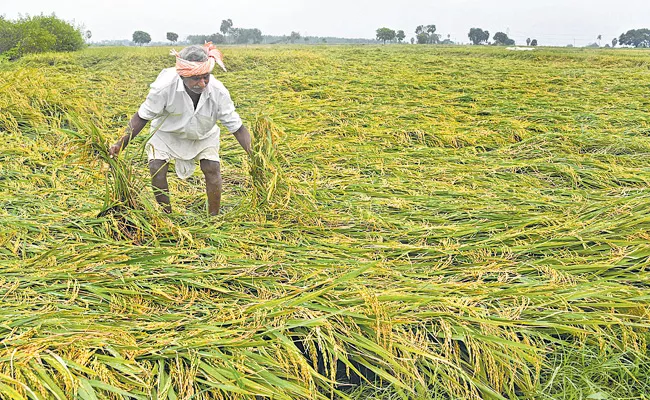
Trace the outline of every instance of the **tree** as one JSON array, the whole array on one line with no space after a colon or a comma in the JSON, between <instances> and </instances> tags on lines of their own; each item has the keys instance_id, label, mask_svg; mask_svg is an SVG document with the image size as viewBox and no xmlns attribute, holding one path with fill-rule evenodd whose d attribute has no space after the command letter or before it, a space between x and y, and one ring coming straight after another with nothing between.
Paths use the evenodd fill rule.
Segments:
<instances>
[{"instance_id":1,"label":"tree","mask_svg":"<svg viewBox=\"0 0 650 400\"><path fill-rule=\"evenodd\" d=\"M233 25L233 23L231 19L225 19L227 20L222 20L220 28L220 32L225 36L226 36L231 32Z\"/></svg>"},{"instance_id":2,"label":"tree","mask_svg":"<svg viewBox=\"0 0 650 400\"><path fill-rule=\"evenodd\" d=\"M172 43L176 42L178 38L178 34L177 34L173 32L167 32L166 35L167 40L171 41Z\"/></svg>"},{"instance_id":3,"label":"tree","mask_svg":"<svg viewBox=\"0 0 650 400\"><path fill-rule=\"evenodd\" d=\"M225 43L225 37L220 33L215 33L211 35L191 35L187 36L187 41L191 44L196 44L201 45L207 42L211 42L214 44L220 44Z\"/></svg>"},{"instance_id":4,"label":"tree","mask_svg":"<svg viewBox=\"0 0 650 400\"><path fill-rule=\"evenodd\" d=\"M526 41L527 46L530 46L531 40L530 38L527 38Z\"/></svg>"},{"instance_id":5,"label":"tree","mask_svg":"<svg viewBox=\"0 0 650 400\"><path fill-rule=\"evenodd\" d=\"M28 16L14 21L9 21L0 16L0 53L5 53L9 59L16 59L25 54L52 51L73 51L81 49L85 44L83 28L77 28L53 15L48 16L42 15L32 17Z\"/></svg>"},{"instance_id":6,"label":"tree","mask_svg":"<svg viewBox=\"0 0 650 400\"><path fill-rule=\"evenodd\" d=\"M424 25L420 25L416 27L415 32L416 36L416 40L418 44L424 44L428 43L428 35L426 32L425 26Z\"/></svg>"},{"instance_id":7,"label":"tree","mask_svg":"<svg viewBox=\"0 0 650 400\"><path fill-rule=\"evenodd\" d=\"M390 41L394 40L396 36L396 32L394 30L384 27L385 28L380 28L376 30L376 36L377 40L381 40L385 45L386 41Z\"/></svg>"},{"instance_id":8,"label":"tree","mask_svg":"<svg viewBox=\"0 0 650 400\"><path fill-rule=\"evenodd\" d=\"M531 43L530 45L534 47L537 46L538 46L538 42L537 39L532 39Z\"/></svg>"},{"instance_id":9,"label":"tree","mask_svg":"<svg viewBox=\"0 0 650 400\"><path fill-rule=\"evenodd\" d=\"M245 44L252 43L256 44L261 43L263 38L262 33L259 29L255 28L250 29L246 28L235 28L231 30L231 35L233 38L235 43L240 44Z\"/></svg>"},{"instance_id":10,"label":"tree","mask_svg":"<svg viewBox=\"0 0 650 400\"><path fill-rule=\"evenodd\" d=\"M56 38L54 46L47 51L59 51L63 52L80 50L85 44L82 32L69 23L59 19L54 14L50 16L41 15L21 20L45 30Z\"/></svg>"},{"instance_id":11,"label":"tree","mask_svg":"<svg viewBox=\"0 0 650 400\"><path fill-rule=\"evenodd\" d=\"M416 40L418 44L427 44L429 41L429 36L426 32L426 29L424 25L419 25L418 27L417 25L415 32L416 36Z\"/></svg>"},{"instance_id":12,"label":"tree","mask_svg":"<svg viewBox=\"0 0 650 400\"><path fill-rule=\"evenodd\" d=\"M143 44L148 43L152 40L151 39L150 35L146 32L142 31L135 31L132 37L132 41L138 44Z\"/></svg>"},{"instance_id":13,"label":"tree","mask_svg":"<svg viewBox=\"0 0 650 400\"><path fill-rule=\"evenodd\" d=\"M30 53L37 53L51 51L56 44L56 36L52 34L42 27L32 21L19 23L17 29L17 41L10 51L10 58L17 58Z\"/></svg>"},{"instance_id":14,"label":"tree","mask_svg":"<svg viewBox=\"0 0 650 400\"><path fill-rule=\"evenodd\" d=\"M490 34L489 36L489 31L485 31L480 28L471 28L468 34L468 37L472 43L472 44L477 45L482 44L480 43L485 43L489 40Z\"/></svg>"},{"instance_id":15,"label":"tree","mask_svg":"<svg viewBox=\"0 0 650 400\"><path fill-rule=\"evenodd\" d=\"M250 37L252 41L254 44L258 44L262 42L263 40L263 36L261 30L256 28L254 28L250 30Z\"/></svg>"},{"instance_id":16,"label":"tree","mask_svg":"<svg viewBox=\"0 0 650 400\"><path fill-rule=\"evenodd\" d=\"M431 44L435 44L439 42L439 35L435 33L437 28L436 29L436 25L427 25L426 27L426 31L429 37L428 38L428 42Z\"/></svg>"},{"instance_id":17,"label":"tree","mask_svg":"<svg viewBox=\"0 0 650 400\"><path fill-rule=\"evenodd\" d=\"M617 38L613 38L611 44L612 42L612 47L616 47L617 43L618 45L618 40Z\"/></svg>"},{"instance_id":18,"label":"tree","mask_svg":"<svg viewBox=\"0 0 650 400\"><path fill-rule=\"evenodd\" d=\"M3 16L0 16L0 53L4 53L9 50L13 48L17 43L17 39L16 24L10 21L5 20Z\"/></svg>"},{"instance_id":19,"label":"tree","mask_svg":"<svg viewBox=\"0 0 650 400\"><path fill-rule=\"evenodd\" d=\"M396 37L399 43L401 43L405 38L405 32L402 30L398 30L396 34Z\"/></svg>"},{"instance_id":20,"label":"tree","mask_svg":"<svg viewBox=\"0 0 650 400\"><path fill-rule=\"evenodd\" d=\"M650 29L643 28L645 29L632 29L625 33L620 35L618 42L619 45L627 45L632 46L636 48L645 48L650 47Z\"/></svg>"},{"instance_id":21,"label":"tree","mask_svg":"<svg viewBox=\"0 0 650 400\"><path fill-rule=\"evenodd\" d=\"M429 42L429 38L428 34L424 33L417 34L416 36L417 44L428 44Z\"/></svg>"},{"instance_id":22,"label":"tree","mask_svg":"<svg viewBox=\"0 0 650 400\"><path fill-rule=\"evenodd\" d=\"M207 42L211 42L214 44L221 44L226 43L226 39L225 36L218 32L216 32L211 35L207 36L207 38L199 43L196 44L203 44Z\"/></svg>"},{"instance_id":23,"label":"tree","mask_svg":"<svg viewBox=\"0 0 650 400\"><path fill-rule=\"evenodd\" d=\"M497 32L494 36L493 38L495 46L496 45L514 45L515 41L514 40L509 38L506 33L501 32Z\"/></svg>"},{"instance_id":24,"label":"tree","mask_svg":"<svg viewBox=\"0 0 650 400\"><path fill-rule=\"evenodd\" d=\"M250 36L249 32L247 29L243 28L234 28L230 30L234 43L239 44L248 44L250 40L249 36Z\"/></svg>"},{"instance_id":25,"label":"tree","mask_svg":"<svg viewBox=\"0 0 650 400\"><path fill-rule=\"evenodd\" d=\"M289 39L292 44L296 41L300 39L301 37L300 33L295 31L292 31L289 37Z\"/></svg>"},{"instance_id":26,"label":"tree","mask_svg":"<svg viewBox=\"0 0 650 400\"><path fill-rule=\"evenodd\" d=\"M436 44L440 42L440 35L435 33L436 31L436 25L418 25L415 31L417 43L420 44Z\"/></svg>"}]
</instances>

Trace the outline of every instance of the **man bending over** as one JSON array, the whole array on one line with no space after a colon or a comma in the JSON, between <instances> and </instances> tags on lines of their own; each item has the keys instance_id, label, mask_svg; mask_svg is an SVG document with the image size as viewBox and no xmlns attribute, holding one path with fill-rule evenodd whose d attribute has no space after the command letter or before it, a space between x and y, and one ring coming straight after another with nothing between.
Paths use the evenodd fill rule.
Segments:
<instances>
[{"instance_id":1,"label":"man bending over","mask_svg":"<svg viewBox=\"0 0 650 400\"><path fill-rule=\"evenodd\" d=\"M222 185L219 153L220 141L220 130L215 122L220 121L235 137L246 152L251 154L251 137L236 111L228 91L223 84L210 74L217 63L226 71L221 54L210 42L202 46L195 45L186 47L179 53L172 51L176 58L176 67L164 69L150 86L149 94L138 110L132 117L126 129L126 134L108 149L110 156L115 158L144 127L148 121L152 121L150 128L153 134L146 145L153 190L157 201L167 213L171 212L167 175L169 162L174 159L177 175L183 180L192 175L198 162L205 177L209 215L219 214Z\"/></svg>"}]
</instances>

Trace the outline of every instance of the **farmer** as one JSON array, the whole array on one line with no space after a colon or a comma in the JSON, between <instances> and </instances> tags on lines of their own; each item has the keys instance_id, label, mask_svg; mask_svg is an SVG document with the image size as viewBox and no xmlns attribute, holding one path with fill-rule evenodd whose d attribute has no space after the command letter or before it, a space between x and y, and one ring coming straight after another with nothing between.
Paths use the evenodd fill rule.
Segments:
<instances>
[{"instance_id":1,"label":"farmer","mask_svg":"<svg viewBox=\"0 0 650 400\"><path fill-rule=\"evenodd\" d=\"M155 81L151 84L149 93L137 112L133 115L126 129L126 134L108 149L111 157L116 157L145 126L150 120L152 136L146 144L149 167L152 178L152 185L156 200L167 213L171 213L167 175L169 162L174 158L177 175L183 180L192 175L196 167L195 160L199 161L200 167L205 177L208 202L208 211L210 215L218 215L220 208L222 183L219 154L220 140L220 130L215 122L220 121L234 136L247 153L251 154L251 137L235 109L229 93L223 84L210 74L217 63L226 72L221 53L210 42L202 46L195 45L186 47L179 53L173 50L171 54L176 56L176 67L162 70Z\"/></svg>"}]
</instances>

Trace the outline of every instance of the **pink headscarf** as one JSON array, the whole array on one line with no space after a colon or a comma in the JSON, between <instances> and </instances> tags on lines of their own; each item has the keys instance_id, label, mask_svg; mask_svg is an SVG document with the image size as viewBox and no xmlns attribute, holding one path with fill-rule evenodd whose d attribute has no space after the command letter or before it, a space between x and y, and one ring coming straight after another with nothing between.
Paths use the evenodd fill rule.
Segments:
<instances>
[{"instance_id":1,"label":"pink headscarf","mask_svg":"<svg viewBox=\"0 0 650 400\"><path fill-rule=\"evenodd\" d=\"M207 42L202 46L208 55L208 60L201 62L190 61L182 59L177 51L171 50L170 54L176 56L176 69L179 75L183 77L202 75L212 72L216 63L225 71L227 71L223 61L223 55L211 42Z\"/></svg>"}]
</instances>

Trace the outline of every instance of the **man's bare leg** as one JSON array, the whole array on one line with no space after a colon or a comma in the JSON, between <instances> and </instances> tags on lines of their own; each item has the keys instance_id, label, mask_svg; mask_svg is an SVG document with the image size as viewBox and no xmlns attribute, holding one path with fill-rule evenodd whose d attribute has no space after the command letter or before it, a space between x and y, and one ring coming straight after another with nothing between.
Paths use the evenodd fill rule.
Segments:
<instances>
[{"instance_id":1,"label":"man's bare leg","mask_svg":"<svg viewBox=\"0 0 650 400\"><path fill-rule=\"evenodd\" d=\"M156 200L163 208L165 213L171 213L171 208L167 178L168 166L168 161L155 159L149 161L149 167L152 180L152 186Z\"/></svg>"},{"instance_id":2,"label":"man's bare leg","mask_svg":"<svg viewBox=\"0 0 650 400\"><path fill-rule=\"evenodd\" d=\"M208 199L208 211L210 215L218 215L220 210L220 206L222 187L222 180L220 172L220 163L216 161L206 160L200 160L200 167L204 174L206 182L206 191Z\"/></svg>"}]
</instances>

